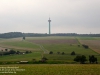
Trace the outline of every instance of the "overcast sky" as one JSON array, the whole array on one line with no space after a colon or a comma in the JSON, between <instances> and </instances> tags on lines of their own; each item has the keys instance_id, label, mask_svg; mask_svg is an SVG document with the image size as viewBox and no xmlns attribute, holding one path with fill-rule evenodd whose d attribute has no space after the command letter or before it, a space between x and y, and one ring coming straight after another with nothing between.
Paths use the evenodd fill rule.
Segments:
<instances>
[{"instance_id":1,"label":"overcast sky","mask_svg":"<svg viewBox=\"0 0 100 75\"><path fill-rule=\"evenodd\" d=\"M89 35L90 31L92 33L100 33L100 0L0 0L0 33L11 32L17 32L34 33L48 33L49 29L48 27L49 25L48 23L49 15L52 21L51 24L51 33L88 33Z\"/></svg>"}]
</instances>

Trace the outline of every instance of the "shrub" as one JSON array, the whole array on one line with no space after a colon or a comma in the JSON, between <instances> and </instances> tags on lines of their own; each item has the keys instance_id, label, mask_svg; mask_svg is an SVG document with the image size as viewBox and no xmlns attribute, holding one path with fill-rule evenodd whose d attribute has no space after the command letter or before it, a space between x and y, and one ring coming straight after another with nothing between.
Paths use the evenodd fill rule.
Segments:
<instances>
[{"instance_id":1,"label":"shrub","mask_svg":"<svg viewBox=\"0 0 100 75\"><path fill-rule=\"evenodd\" d=\"M8 49L5 49L5 51L8 51Z\"/></svg>"},{"instance_id":2,"label":"shrub","mask_svg":"<svg viewBox=\"0 0 100 75\"><path fill-rule=\"evenodd\" d=\"M24 35L23 40L25 40L25 36Z\"/></svg>"},{"instance_id":3,"label":"shrub","mask_svg":"<svg viewBox=\"0 0 100 75\"><path fill-rule=\"evenodd\" d=\"M46 60L49 60L45 57L44 57L38 62L46 62Z\"/></svg>"},{"instance_id":4,"label":"shrub","mask_svg":"<svg viewBox=\"0 0 100 75\"><path fill-rule=\"evenodd\" d=\"M76 55L74 51L70 54L72 55Z\"/></svg>"},{"instance_id":5,"label":"shrub","mask_svg":"<svg viewBox=\"0 0 100 75\"><path fill-rule=\"evenodd\" d=\"M50 50L49 54L53 54L52 50L51 52Z\"/></svg>"},{"instance_id":6,"label":"shrub","mask_svg":"<svg viewBox=\"0 0 100 75\"><path fill-rule=\"evenodd\" d=\"M90 48L87 46L89 45L83 45L85 44L81 45L86 49Z\"/></svg>"},{"instance_id":7,"label":"shrub","mask_svg":"<svg viewBox=\"0 0 100 75\"><path fill-rule=\"evenodd\" d=\"M57 54L60 54L60 52L57 52Z\"/></svg>"},{"instance_id":8,"label":"shrub","mask_svg":"<svg viewBox=\"0 0 100 75\"><path fill-rule=\"evenodd\" d=\"M15 54L17 52L13 50L11 50L10 49L9 54Z\"/></svg>"},{"instance_id":9,"label":"shrub","mask_svg":"<svg viewBox=\"0 0 100 75\"><path fill-rule=\"evenodd\" d=\"M62 52L62 56L63 55L66 53Z\"/></svg>"},{"instance_id":10,"label":"shrub","mask_svg":"<svg viewBox=\"0 0 100 75\"><path fill-rule=\"evenodd\" d=\"M16 51L16 54L20 54L20 51Z\"/></svg>"},{"instance_id":11,"label":"shrub","mask_svg":"<svg viewBox=\"0 0 100 75\"><path fill-rule=\"evenodd\" d=\"M80 47L80 45L77 46Z\"/></svg>"}]
</instances>

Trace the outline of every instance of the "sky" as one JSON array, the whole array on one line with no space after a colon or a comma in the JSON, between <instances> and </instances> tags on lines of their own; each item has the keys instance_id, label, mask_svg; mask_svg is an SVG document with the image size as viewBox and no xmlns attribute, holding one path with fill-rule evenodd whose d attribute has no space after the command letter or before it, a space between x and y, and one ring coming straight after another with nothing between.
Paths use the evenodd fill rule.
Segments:
<instances>
[{"instance_id":1,"label":"sky","mask_svg":"<svg viewBox=\"0 0 100 75\"><path fill-rule=\"evenodd\" d=\"M100 32L100 0L0 0L0 33L13 32L33 33L49 33L49 25L48 20L50 16L51 22L51 33L73 33L84 34L88 34L92 33L95 34L99 34Z\"/></svg>"}]
</instances>

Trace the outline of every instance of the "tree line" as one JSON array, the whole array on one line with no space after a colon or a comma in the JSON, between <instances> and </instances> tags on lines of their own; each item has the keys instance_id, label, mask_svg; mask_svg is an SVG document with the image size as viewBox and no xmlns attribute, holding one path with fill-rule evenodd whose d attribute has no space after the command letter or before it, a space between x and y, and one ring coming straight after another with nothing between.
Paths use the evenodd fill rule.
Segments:
<instances>
[{"instance_id":1,"label":"tree line","mask_svg":"<svg viewBox=\"0 0 100 75\"><path fill-rule=\"evenodd\" d=\"M0 34L0 38L11 38L24 37L22 36L27 37L36 37L49 36L76 36L89 37L100 37L100 34L84 34L70 33L56 33L52 34L42 33L29 33L15 32L10 32L8 33L4 33Z\"/></svg>"}]
</instances>

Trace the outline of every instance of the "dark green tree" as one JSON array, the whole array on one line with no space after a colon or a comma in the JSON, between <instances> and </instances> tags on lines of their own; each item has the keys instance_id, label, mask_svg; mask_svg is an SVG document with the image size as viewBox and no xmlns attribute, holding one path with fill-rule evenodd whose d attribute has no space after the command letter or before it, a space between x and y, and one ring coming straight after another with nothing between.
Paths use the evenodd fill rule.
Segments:
<instances>
[{"instance_id":1,"label":"dark green tree","mask_svg":"<svg viewBox=\"0 0 100 75\"><path fill-rule=\"evenodd\" d=\"M20 54L20 51L16 51L16 54Z\"/></svg>"},{"instance_id":2,"label":"dark green tree","mask_svg":"<svg viewBox=\"0 0 100 75\"><path fill-rule=\"evenodd\" d=\"M62 52L62 56L63 55L66 53Z\"/></svg>"},{"instance_id":3,"label":"dark green tree","mask_svg":"<svg viewBox=\"0 0 100 75\"><path fill-rule=\"evenodd\" d=\"M52 50L51 52L50 50L49 54L53 54Z\"/></svg>"},{"instance_id":4,"label":"dark green tree","mask_svg":"<svg viewBox=\"0 0 100 75\"><path fill-rule=\"evenodd\" d=\"M12 50L11 51L10 49L9 54L16 54L16 51Z\"/></svg>"},{"instance_id":5,"label":"dark green tree","mask_svg":"<svg viewBox=\"0 0 100 75\"><path fill-rule=\"evenodd\" d=\"M97 60L97 58L93 55L91 56L89 56L89 62L92 63L98 63Z\"/></svg>"},{"instance_id":6,"label":"dark green tree","mask_svg":"<svg viewBox=\"0 0 100 75\"><path fill-rule=\"evenodd\" d=\"M72 54L70 55L76 55L74 51L70 53Z\"/></svg>"},{"instance_id":7,"label":"dark green tree","mask_svg":"<svg viewBox=\"0 0 100 75\"><path fill-rule=\"evenodd\" d=\"M80 64L83 64L87 61L86 56L82 55L83 56L77 56L73 59L75 60L73 61L80 62Z\"/></svg>"},{"instance_id":8,"label":"dark green tree","mask_svg":"<svg viewBox=\"0 0 100 75\"><path fill-rule=\"evenodd\" d=\"M25 36L24 35L23 40L25 40Z\"/></svg>"},{"instance_id":9,"label":"dark green tree","mask_svg":"<svg viewBox=\"0 0 100 75\"><path fill-rule=\"evenodd\" d=\"M45 57L44 57L39 61L42 62L46 62L46 60L49 60Z\"/></svg>"},{"instance_id":10,"label":"dark green tree","mask_svg":"<svg viewBox=\"0 0 100 75\"><path fill-rule=\"evenodd\" d=\"M27 54L31 52L27 51L25 53Z\"/></svg>"},{"instance_id":11,"label":"dark green tree","mask_svg":"<svg viewBox=\"0 0 100 75\"><path fill-rule=\"evenodd\" d=\"M60 54L60 52L57 52L57 54Z\"/></svg>"},{"instance_id":12,"label":"dark green tree","mask_svg":"<svg viewBox=\"0 0 100 75\"><path fill-rule=\"evenodd\" d=\"M5 51L8 51L8 49L5 49Z\"/></svg>"}]
</instances>

